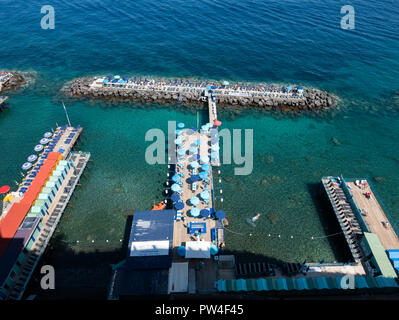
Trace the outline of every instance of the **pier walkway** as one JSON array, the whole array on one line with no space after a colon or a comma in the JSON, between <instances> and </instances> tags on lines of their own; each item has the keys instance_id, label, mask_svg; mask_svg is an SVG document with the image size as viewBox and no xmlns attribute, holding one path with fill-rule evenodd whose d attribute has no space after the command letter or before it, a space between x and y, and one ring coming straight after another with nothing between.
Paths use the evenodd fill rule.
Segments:
<instances>
[{"instance_id":1,"label":"pier walkway","mask_svg":"<svg viewBox=\"0 0 399 320\"><path fill-rule=\"evenodd\" d=\"M199 172L199 168L190 168L190 164L193 159L191 155L187 155L176 164L177 173L182 175L181 193L180 196L185 206L183 210L180 210L183 212L182 219L176 220L174 228L174 246L175 248L185 244L185 242L196 240L193 235L188 234L187 227L189 223L205 222L207 232L201 235L201 239L211 242L211 234L210 230L216 227L216 221L209 218L204 218L200 216L196 217L191 216L190 211L193 207L190 202L190 199L195 196L201 199L199 194L207 189L210 194L208 201L200 200L199 204L195 206L198 210L207 209L209 210L214 207L212 193L213 195L213 182L212 171L210 168L208 179L202 180L195 182L190 182L190 176ZM183 138L184 140L182 148L186 150L195 145L195 140L200 140L201 142L199 153L201 157L203 157L209 154L208 148L210 139L208 135L195 132L192 134L188 134L188 130L184 130L184 132L179 135L179 138Z\"/></svg>"},{"instance_id":2,"label":"pier walkway","mask_svg":"<svg viewBox=\"0 0 399 320\"><path fill-rule=\"evenodd\" d=\"M74 167L69 171L53 200L48 210L48 214L43 217L42 222L43 228L38 235L30 251L18 277L15 281L15 285L10 295L10 298L18 300L22 298L23 293L33 273L51 238L73 193L86 166L90 158L90 153L78 152L80 153L72 153L69 158L74 162Z\"/></svg>"},{"instance_id":3,"label":"pier walkway","mask_svg":"<svg viewBox=\"0 0 399 320\"><path fill-rule=\"evenodd\" d=\"M224 86L226 85L209 86L207 82L185 82L174 84L167 81L145 81L121 80L115 82L107 80L107 77L101 77L94 79L89 88L96 90L103 88L116 88L130 90L162 92L173 94L186 93L203 93L209 90L208 88L211 87L215 94L219 96L230 97L266 97L276 99L291 99L294 101L304 100L302 89L296 90L283 90L280 88L266 88L266 85L258 85L249 87L234 85Z\"/></svg>"},{"instance_id":4,"label":"pier walkway","mask_svg":"<svg viewBox=\"0 0 399 320\"><path fill-rule=\"evenodd\" d=\"M194 207L200 211L205 209L211 212L215 210L215 195L212 166L220 166L219 153L219 139L217 129L211 126L217 118L217 114L216 103L209 94L208 98L209 116L208 128L205 131L203 126L200 131L194 131L190 129L181 130L177 138L183 140L179 147L187 152L181 159L177 155L176 172L173 174L178 174L182 176L180 197L185 207L181 212L181 219L176 219L174 226L174 238L173 247L176 248L180 246L185 245L187 241L194 241L198 239L188 233L188 227L190 223L205 223L206 227L206 233L201 235L201 240L211 242L216 242L217 245L224 241L223 223L218 220L211 219L209 216L205 218L200 216L195 217L190 214L191 210L194 206L190 201L191 197L196 197L200 200L199 204ZM208 171L208 177L195 182L191 181L190 177L199 174L200 170ZM200 164L208 163L210 170L205 170L199 168L193 168L191 163L196 161ZM203 199L200 193L205 191L209 191L209 199ZM211 157L211 152L216 152L218 157ZM190 152L190 148L196 148L196 153ZM217 140L217 142L212 143L212 138ZM212 229L215 235L212 238ZM204 162L203 159L210 160ZM180 260L176 254L177 260ZM210 132L214 132L213 136Z\"/></svg>"},{"instance_id":5,"label":"pier walkway","mask_svg":"<svg viewBox=\"0 0 399 320\"><path fill-rule=\"evenodd\" d=\"M43 163L47 157L47 154L50 148L54 151L62 154L63 159L66 159L79 138L83 131L83 127L77 127L77 128L65 126L63 127L58 127L54 133L48 144L44 147L43 151L39 154L37 160L30 171L27 171L26 175L19 187L17 191L13 193L13 197L11 201L3 203L3 207L0 213L0 221L6 215L8 211L14 203L19 202L23 197L23 191L27 186L27 180L35 178L31 174L31 170L35 170L36 164ZM60 136L54 146L50 146L52 141L58 135Z\"/></svg>"},{"instance_id":6,"label":"pier walkway","mask_svg":"<svg viewBox=\"0 0 399 320\"><path fill-rule=\"evenodd\" d=\"M389 221L375 194L366 179L363 180L351 181L346 182L354 201L361 212L364 221L371 232L377 234L380 241L384 248L385 249L399 249L399 238ZM365 196L370 193L369 197Z\"/></svg>"},{"instance_id":7,"label":"pier walkway","mask_svg":"<svg viewBox=\"0 0 399 320\"><path fill-rule=\"evenodd\" d=\"M216 119L217 121L217 113L216 102L214 101L213 100L211 96L208 96L208 100L209 116L209 123L213 124Z\"/></svg>"}]
</instances>

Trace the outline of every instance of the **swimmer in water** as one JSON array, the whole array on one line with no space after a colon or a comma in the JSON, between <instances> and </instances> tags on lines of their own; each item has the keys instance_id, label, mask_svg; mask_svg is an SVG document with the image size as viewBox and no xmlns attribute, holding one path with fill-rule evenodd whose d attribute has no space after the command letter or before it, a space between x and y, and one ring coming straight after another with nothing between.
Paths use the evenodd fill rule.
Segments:
<instances>
[{"instance_id":1,"label":"swimmer in water","mask_svg":"<svg viewBox=\"0 0 399 320\"><path fill-rule=\"evenodd\" d=\"M251 219L253 221L251 222L256 222L259 218L261 215L259 212L258 214Z\"/></svg>"}]
</instances>

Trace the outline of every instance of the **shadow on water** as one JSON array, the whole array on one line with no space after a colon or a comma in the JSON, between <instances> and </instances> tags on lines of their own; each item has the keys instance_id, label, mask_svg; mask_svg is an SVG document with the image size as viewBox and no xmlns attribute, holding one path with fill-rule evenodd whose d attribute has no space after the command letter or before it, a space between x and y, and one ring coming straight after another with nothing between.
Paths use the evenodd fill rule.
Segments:
<instances>
[{"instance_id":1,"label":"shadow on water","mask_svg":"<svg viewBox=\"0 0 399 320\"><path fill-rule=\"evenodd\" d=\"M53 237L37 266L24 294L25 298L30 294L37 294L39 299L89 299L102 300L106 299L112 272L111 265L121 262L126 256L128 252L128 244L134 213L127 216L123 239L123 241L120 248L114 250L106 251L95 250L94 252L77 252L70 248L63 235L57 235ZM42 266L49 265L54 266L55 272L55 290L42 290L40 284L40 280L43 276L40 272Z\"/></svg>"},{"instance_id":2,"label":"shadow on water","mask_svg":"<svg viewBox=\"0 0 399 320\"><path fill-rule=\"evenodd\" d=\"M347 262L352 260L351 253L334 212L327 195L321 184L317 183L318 184L307 184L307 187L312 199L313 199L320 222L324 226L325 234L330 235L335 235L327 238L330 246L333 250L337 261L343 262Z\"/></svg>"}]
</instances>

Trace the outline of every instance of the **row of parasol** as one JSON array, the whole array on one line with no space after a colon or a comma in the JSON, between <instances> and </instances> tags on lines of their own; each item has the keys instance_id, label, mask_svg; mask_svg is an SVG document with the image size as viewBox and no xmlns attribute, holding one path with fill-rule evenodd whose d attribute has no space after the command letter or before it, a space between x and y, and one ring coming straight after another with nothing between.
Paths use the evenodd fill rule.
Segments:
<instances>
[{"instance_id":1,"label":"row of parasol","mask_svg":"<svg viewBox=\"0 0 399 320\"><path fill-rule=\"evenodd\" d=\"M48 132L47 131L44 135L44 136L39 142L41 143L34 147L34 151L37 152L39 152L43 150L45 145L50 141L49 138L51 138L53 134L54 133ZM27 170L29 170L32 166L33 165L32 163L36 161L38 158L38 156L36 154L32 154L27 158L27 162L24 163L21 168L26 171Z\"/></svg>"}]
</instances>

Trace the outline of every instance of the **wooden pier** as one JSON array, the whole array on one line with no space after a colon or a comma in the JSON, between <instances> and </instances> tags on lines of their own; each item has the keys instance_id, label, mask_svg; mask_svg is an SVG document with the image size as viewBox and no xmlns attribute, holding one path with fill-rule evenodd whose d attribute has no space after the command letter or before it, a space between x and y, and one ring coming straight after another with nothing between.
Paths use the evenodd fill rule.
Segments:
<instances>
[{"instance_id":1,"label":"wooden pier","mask_svg":"<svg viewBox=\"0 0 399 320\"><path fill-rule=\"evenodd\" d=\"M192 217L189 213L191 206L189 201L191 197L196 196L201 192L205 190L205 182L202 180L194 183L197 187L197 189L193 190L193 183L188 179L192 174L192 169L188 168L191 161L191 156L187 155L179 162L181 166L178 173L183 174L181 190L181 199L185 206L182 217L185 220L176 220L174 228L174 247L178 247L185 244L185 242L197 240L193 236L188 234L187 229L188 222L206 222L207 233L201 235L201 239L211 242L211 229L216 227L216 221L210 218L196 217ZM210 155L207 147L210 139L208 135L197 132L191 135L184 131L179 137L184 138L183 149L188 150L190 146L195 144L195 141L199 139L201 141L200 150L200 156ZM213 188L213 183L212 170L210 170L208 189L210 193L209 204L202 201L195 207L200 210L205 209L209 209L214 207L213 199L212 195L214 191ZM170 175L175 174L171 170Z\"/></svg>"},{"instance_id":2,"label":"wooden pier","mask_svg":"<svg viewBox=\"0 0 399 320\"><path fill-rule=\"evenodd\" d=\"M36 239L31 249L23 266L21 266L21 271L15 281L15 285L10 295L10 299L20 300L29 281L55 230L69 201L90 158L90 153L84 153L80 152L71 154L70 157L74 164L74 168L71 168L55 196L48 210L48 214L43 217L42 222L43 227Z\"/></svg>"},{"instance_id":3,"label":"wooden pier","mask_svg":"<svg viewBox=\"0 0 399 320\"><path fill-rule=\"evenodd\" d=\"M376 234L383 245L384 249L399 249L399 239L397 234L391 224L388 218L369 183L366 179L357 179L358 183L355 179L351 179L351 181L346 182L355 203L361 213L362 218L371 232Z\"/></svg>"},{"instance_id":4,"label":"wooden pier","mask_svg":"<svg viewBox=\"0 0 399 320\"><path fill-rule=\"evenodd\" d=\"M173 247L176 248L184 244L188 241L193 241L197 239L194 236L189 234L187 228L189 223L201 222L205 222L207 232L201 235L201 240L205 241L212 242L211 230L213 229L215 233L216 243L217 246L224 242L224 231L223 224L219 221L208 218L190 216L189 212L190 198L197 195L200 199L199 193L205 190L209 190L210 196L207 203L203 200L195 207L200 210L205 209L210 210L215 208L214 182L212 168L213 165L220 166L219 153L216 162L210 160L209 181L205 182L204 180L195 182L190 182L189 177L200 168L194 170L189 168L189 164L193 161L192 155L187 155L176 164L176 173L183 174L181 190L181 199L185 206L183 211L182 219L176 219L174 226L174 236ZM199 151L200 160L205 157L210 158L211 149L211 136L208 132L185 130L178 137L184 140L182 148L189 151L190 146L196 146L195 141L200 140ZM213 123L217 118L216 104L210 95L208 100L209 114L209 123ZM175 255L178 262L181 258ZM172 176L175 172L170 172ZM197 186L195 189L193 185ZM204 188L206 184L208 187Z\"/></svg>"}]
</instances>

